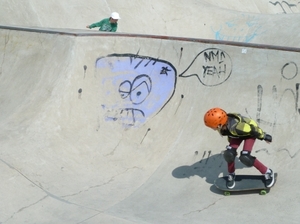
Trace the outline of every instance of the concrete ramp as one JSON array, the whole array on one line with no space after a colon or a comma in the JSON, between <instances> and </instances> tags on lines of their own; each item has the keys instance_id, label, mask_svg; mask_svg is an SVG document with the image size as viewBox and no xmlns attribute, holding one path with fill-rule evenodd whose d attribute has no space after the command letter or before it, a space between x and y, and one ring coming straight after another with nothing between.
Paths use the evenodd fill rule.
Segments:
<instances>
[{"instance_id":1,"label":"concrete ramp","mask_svg":"<svg viewBox=\"0 0 300 224\"><path fill-rule=\"evenodd\" d=\"M47 30L19 30L3 27L0 31L0 165L1 169L0 223L192 223L299 223L299 146L298 140L299 124L299 83L300 49L209 40L139 35L72 32L57 29ZM278 182L268 195L245 194L226 197L213 186L214 179L226 174L226 165L221 154L228 141L203 125L203 115L209 108L219 106L230 112L239 112L257 120L265 131L273 136L274 142L269 145L258 140L252 154L279 174ZM237 160L237 174L260 174L253 168L246 168Z\"/></svg>"}]
</instances>

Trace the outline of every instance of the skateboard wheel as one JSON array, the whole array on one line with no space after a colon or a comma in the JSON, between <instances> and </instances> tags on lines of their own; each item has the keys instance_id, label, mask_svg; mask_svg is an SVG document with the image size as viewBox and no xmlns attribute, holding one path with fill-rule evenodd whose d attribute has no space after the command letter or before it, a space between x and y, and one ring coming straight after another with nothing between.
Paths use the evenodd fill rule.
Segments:
<instances>
[{"instance_id":1,"label":"skateboard wheel","mask_svg":"<svg viewBox=\"0 0 300 224\"><path fill-rule=\"evenodd\" d=\"M267 193L267 191L265 190L261 190L260 193L260 195L266 195Z\"/></svg>"},{"instance_id":2,"label":"skateboard wheel","mask_svg":"<svg viewBox=\"0 0 300 224\"><path fill-rule=\"evenodd\" d=\"M224 194L225 196L229 196L230 194L230 192L229 191L225 191Z\"/></svg>"}]
</instances>

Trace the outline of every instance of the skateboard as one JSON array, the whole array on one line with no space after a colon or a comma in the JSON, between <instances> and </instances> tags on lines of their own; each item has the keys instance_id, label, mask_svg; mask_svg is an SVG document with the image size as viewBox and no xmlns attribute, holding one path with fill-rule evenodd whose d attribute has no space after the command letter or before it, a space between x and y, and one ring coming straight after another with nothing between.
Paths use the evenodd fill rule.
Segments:
<instances>
[{"instance_id":1,"label":"skateboard","mask_svg":"<svg viewBox=\"0 0 300 224\"><path fill-rule=\"evenodd\" d=\"M261 195L266 195L275 184L277 179L278 174L276 172L274 175L275 181L274 185L270 188L265 187L265 180L263 175L236 175L235 180L235 187L232 189L227 188L226 183L226 181L227 177L221 177L216 179L214 183L215 186L219 189L223 191L225 196L229 196L232 192L253 191L259 191L260 196Z\"/></svg>"}]
</instances>

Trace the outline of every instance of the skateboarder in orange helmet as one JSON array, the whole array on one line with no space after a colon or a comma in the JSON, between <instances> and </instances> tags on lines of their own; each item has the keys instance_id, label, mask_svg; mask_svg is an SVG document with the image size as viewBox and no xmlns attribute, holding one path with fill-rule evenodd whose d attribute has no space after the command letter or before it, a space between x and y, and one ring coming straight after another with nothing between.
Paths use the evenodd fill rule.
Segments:
<instances>
[{"instance_id":1,"label":"skateboarder in orange helmet","mask_svg":"<svg viewBox=\"0 0 300 224\"><path fill-rule=\"evenodd\" d=\"M268 168L263 164L255 157L251 155L251 152L256 139L264 140L268 143L272 142L272 136L264 132L253 119L248 118L237 113L226 113L223 109L219 108L213 108L208 110L204 116L204 122L206 126L218 131L222 136L228 136L229 145L226 148L223 155L228 165L228 169L227 186L230 189L234 188L235 184L235 158L237 155L237 149L244 140L243 149L240 154L239 159L242 163L249 167L253 166L262 173L265 177L265 181L266 187L272 187L274 184L274 174L272 170Z\"/></svg>"}]
</instances>

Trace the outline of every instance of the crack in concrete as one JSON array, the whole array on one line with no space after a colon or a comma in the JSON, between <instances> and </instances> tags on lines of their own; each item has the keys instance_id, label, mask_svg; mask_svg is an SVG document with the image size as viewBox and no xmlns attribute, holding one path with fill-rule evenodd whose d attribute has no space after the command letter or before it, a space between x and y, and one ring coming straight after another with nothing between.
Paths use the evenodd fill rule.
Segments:
<instances>
[{"instance_id":1,"label":"crack in concrete","mask_svg":"<svg viewBox=\"0 0 300 224\"><path fill-rule=\"evenodd\" d=\"M102 212L102 211L82 205L68 201L62 198L51 193L40 186L30 179L20 171L16 168L11 165L2 159L0 157L0 161L5 164L10 168L14 170L35 186L41 190L47 195L45 196L36 202L33 203L27 206L23 207L16 212L13 213L8 220L12 218L13 218L14 215L40 202L49 197L59 201L60 202L65 203L70 205L74 205L80 207L90 210L98 212Z\"/></svg>"},{"instance_id":2,"label":"crack in concrete","mask_svg":"<svg viewBox=\"0 0 300 224\"><path fill-rule=\"evenodd\" d=\"M88 192L90 190L94 188L98 188L109 184L114 181L114 180L116 177L121 175L127 172L132 169L141 169L143 168L135 167L131 167L133 168L128 168L123 172L111 177L108 181L102 184L92 186L91 185L88 189L79 191L79 192L73 194L61 196L61 198L63 198L75 196L80 194L84 192Z\"/></svg>"},{"instance_id":3,"label":"crack in concrete","mask_svg":"<svg viewBox=\"0 0 300 224\"><path fill-rule=\"evenodd\" d=\"M13 213L10 217L3 222L4 223L10 220L11 219L17 214L23 211L23 210L27 210L26 209L31 207L37 204L42 201L49 196L47 195L45 196L39 200L33 203L28 205L21 208L17 211ZM1 221L0 224L2 223Z\"/></svg>"},{"instance_id":4,"label":"crack in concrete","mask_svg":"<svg viewBox=\"0 0 300 224\"><path fill-rule=\"evenodd\" d=\"M121 140L120 140L113 150L109 153L104 155L106 157L107 156L114 155L114 153L117 149L119 145L121 142Z\"/></svg>"},{"instance_id":5,"label":"crack in concrete","mask_svg":"<svg viewBox=\"0 0 300 224\"><path fill-rule=\"evenodd\" d=\"M194 213L199 213L203 211L208 209L213 206L219 201L224 199L225 198L221 198L217 200L205 207L201 209L189 212L189 213L184 214L182 215L186 216L190 215Z\"/></svg>"}]
</instances>

